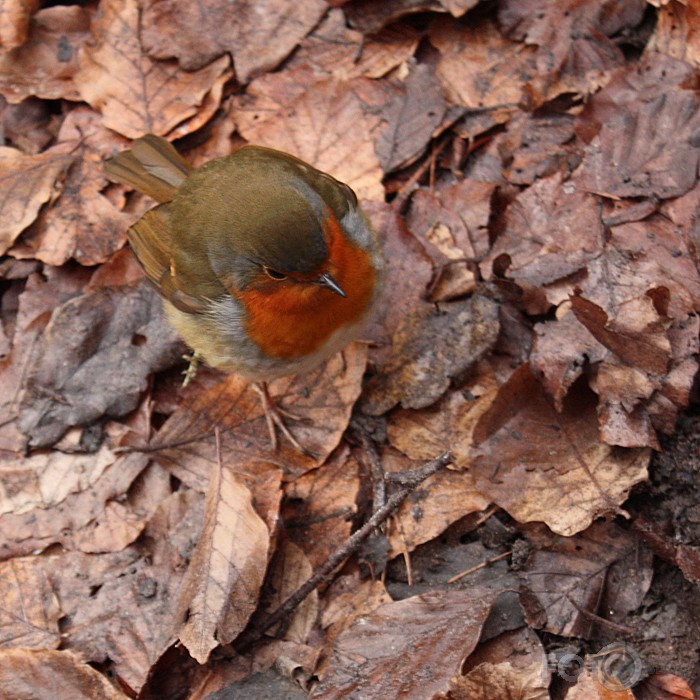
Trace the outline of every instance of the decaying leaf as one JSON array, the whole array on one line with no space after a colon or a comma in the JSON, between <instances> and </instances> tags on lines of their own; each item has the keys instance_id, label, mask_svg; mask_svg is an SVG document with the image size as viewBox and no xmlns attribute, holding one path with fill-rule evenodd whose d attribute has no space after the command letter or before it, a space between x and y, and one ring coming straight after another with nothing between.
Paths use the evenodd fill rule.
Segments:
<instances>
[{"instance_id":1,"label":"decaying leaf","mask_svg":"<svg viewBox=\"0 0 700 700\"><path fill-rule=\"evenodd\" d=\"M478 362L495 343L498 333L498 308L495 302L481 295L476 295L466 301L447 304L436 309L426 306L418 309L405 318L394 335L393 352L382 373L369 383L362 407L370 415L379 415L399 404L404 408L422 408L435 402L448 388L452 379L461 375Z\"/></svg>"},{"instance_id":2,"label":"decaying leaf","mask_svg":"<svg viewBox=\"0 0 700 700\"><path fill-rule=\"evenodd\" d=\"M200 663L205 663L212 649L219 644L228 644L243 630L256 606L267 565L270 534L265 524L253 507L249 490L238 476L228 467L221 465L211 475L205 508L205 520L203 530L194 552L179 594L178 609L181 622L179 637L190 653Z\"/></svg>"},{"instance_id":3,"label":"decaying leaf","mask_svg":"<svg viewBox=\"0 0 700 700\"><path fill-rule=\"evenodd\" d=\"M429 698L432 693L446 689L460 662L476 646L481 628L491 607L493 594L476 589L430 593L383 605L358 620L335 639L329 660L319 675L321 681L311 696L326 699L359 697L370 700L416 695ZM406 658L411 658L411 673L406 672Z\"/></svg>"},{"instance_id":4,"label":"decaying leaf","mask_svg":"<svg viewBox=\"0 0 700 700\"><path fill-rule=\"evenodd\" d=\"M148 372L171 366L181 352L181 345L162 313L160 297L149 287L140 283L122 288L104 288L76 297L56 309L45 332L39 352L31 368L21 406L20 426L33 446L50 445L59 439L69 427L86 424L106 414L114 416L124 415L135 408L141 393L146 388Z\"/></svg>"}]
</instances>

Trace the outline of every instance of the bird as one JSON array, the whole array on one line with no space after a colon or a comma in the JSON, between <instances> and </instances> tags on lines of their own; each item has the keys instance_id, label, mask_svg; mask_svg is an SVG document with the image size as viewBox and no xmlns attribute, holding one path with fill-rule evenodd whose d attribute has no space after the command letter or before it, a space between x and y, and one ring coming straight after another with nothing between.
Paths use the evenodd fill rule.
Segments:
<instances>
[{"instance_id":1,"label":"bird","mask_svg":"<svg viewBox=\"0 0 700 700\"><path fill-rule=\"evenodd\" d=\"M214 368L246 377L260 395L273 450L278 446L276 428L300 451L308 454L287 427L284 418L298 419L274 403L266 384L273 379L308 371L358 338L377 309L383 285L385 266L380 239L350 187L291 154L258 145L245 145L231 154L208 161L194 169L167 139L150 133L135 140L130 148L105 161L105 176L144 193L158 202L127 230L128 241L148 280L163 298L166 317L192 351L193 362L185 374L188 381L199 359Z\"/></svg>"}]
</instances>

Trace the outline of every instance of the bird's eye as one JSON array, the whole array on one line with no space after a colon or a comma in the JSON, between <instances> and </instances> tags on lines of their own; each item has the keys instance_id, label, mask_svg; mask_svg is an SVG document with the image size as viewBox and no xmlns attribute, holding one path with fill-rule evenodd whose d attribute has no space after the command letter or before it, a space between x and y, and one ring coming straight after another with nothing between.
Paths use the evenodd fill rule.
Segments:
<instances>
[{"instance_id":1,"label":"bird's eye","mask_svg":"<svg viewBox=\"0 0 700 700\"><path fill-rule=\"evenodd\" d=\"M279 281L286 279L287 275L267 267L262 267L265 272L271 279Z\"/></svg>"}]
</instances>

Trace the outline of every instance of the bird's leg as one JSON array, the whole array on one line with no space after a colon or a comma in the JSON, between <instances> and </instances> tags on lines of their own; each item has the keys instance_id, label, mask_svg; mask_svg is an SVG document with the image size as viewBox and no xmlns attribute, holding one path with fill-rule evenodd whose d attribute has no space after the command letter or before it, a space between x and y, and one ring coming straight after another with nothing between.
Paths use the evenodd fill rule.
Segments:
<instances>
[{"instance_id":1,"label":"bird's leg","mask_svg":"<svg viewBox=\"0 0 700 700\"><path fill-rule=\"evenodd\" d=\"M282 409L275 403L274 399L270 396L266 382L261 382L257 383L252 383L252 387L260 396L271 441L272 449L276 450L278 445L276 431L276 426L294 447L296 449L307 456L314 457L311 453L301 446L291 433L287 427L284 420L285 417L293 420L301 420L301 418L289 412Z\"/></svg>"},{"instance_id":2,"label":"bird's leg","mask_svg":"<svg viewBox=\"0 0 700 700\"><path fill-rule=\"evenodd\" d=\"M187 369L182 372L184 378L182 386L185 387L194 379L197 373L199 362L201 355L194 350L192 353L181 356L189 362Z\"/></svg>"}]
</instances>

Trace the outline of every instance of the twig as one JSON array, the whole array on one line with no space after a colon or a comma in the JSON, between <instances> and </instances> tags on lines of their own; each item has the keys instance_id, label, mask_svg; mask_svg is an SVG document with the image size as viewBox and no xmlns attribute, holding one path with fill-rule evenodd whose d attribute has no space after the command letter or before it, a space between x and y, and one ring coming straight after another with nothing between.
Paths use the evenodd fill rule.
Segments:
<instances>
[{"instance_id":1,"label":"twig","mask_svg":"<svg viewBox=\"0 0 700 700\"><path fill-rule=\"evenodd\" d=\"M597 623L603 626L625 635L630 635L634 634L635 630L628 626L608 620L582 607L574 601L571 597L567 595L567 599L583 617L592 622Z\"/></svg>"},{"instance_id":2,"label":"twig","mask_svg":"<svg viewBox=\"0 0 700 700\"><path fill-rule=\"evenodd\" d=\"M397 509L409 493L419 484L434 473L442 469L453 461L453 455L449 452L445 452L437 458L410 472L403 473L406 478L403 485L389 497L386 503L358 530L342 545L331 554L313 575L277 608L277 610L242 634L234 641L233 646L238 653L245 651L249 646L262 637L265 631L285 618L340 564L359 548L360 544ZM412 477L409 483L408 476Z\"/></svg>"},{"instance_id":3,"label":"twig","mask_svg":"<svg viewBox=\"0 0 700 700\"><path fill-rule=\"evenodd\" d=\"M505 552L468 569L454 576L448 580L449 584L453 583L470 574L502 559L512 554L512 550L510 550Z\"/></svg>"}]
</instances>

